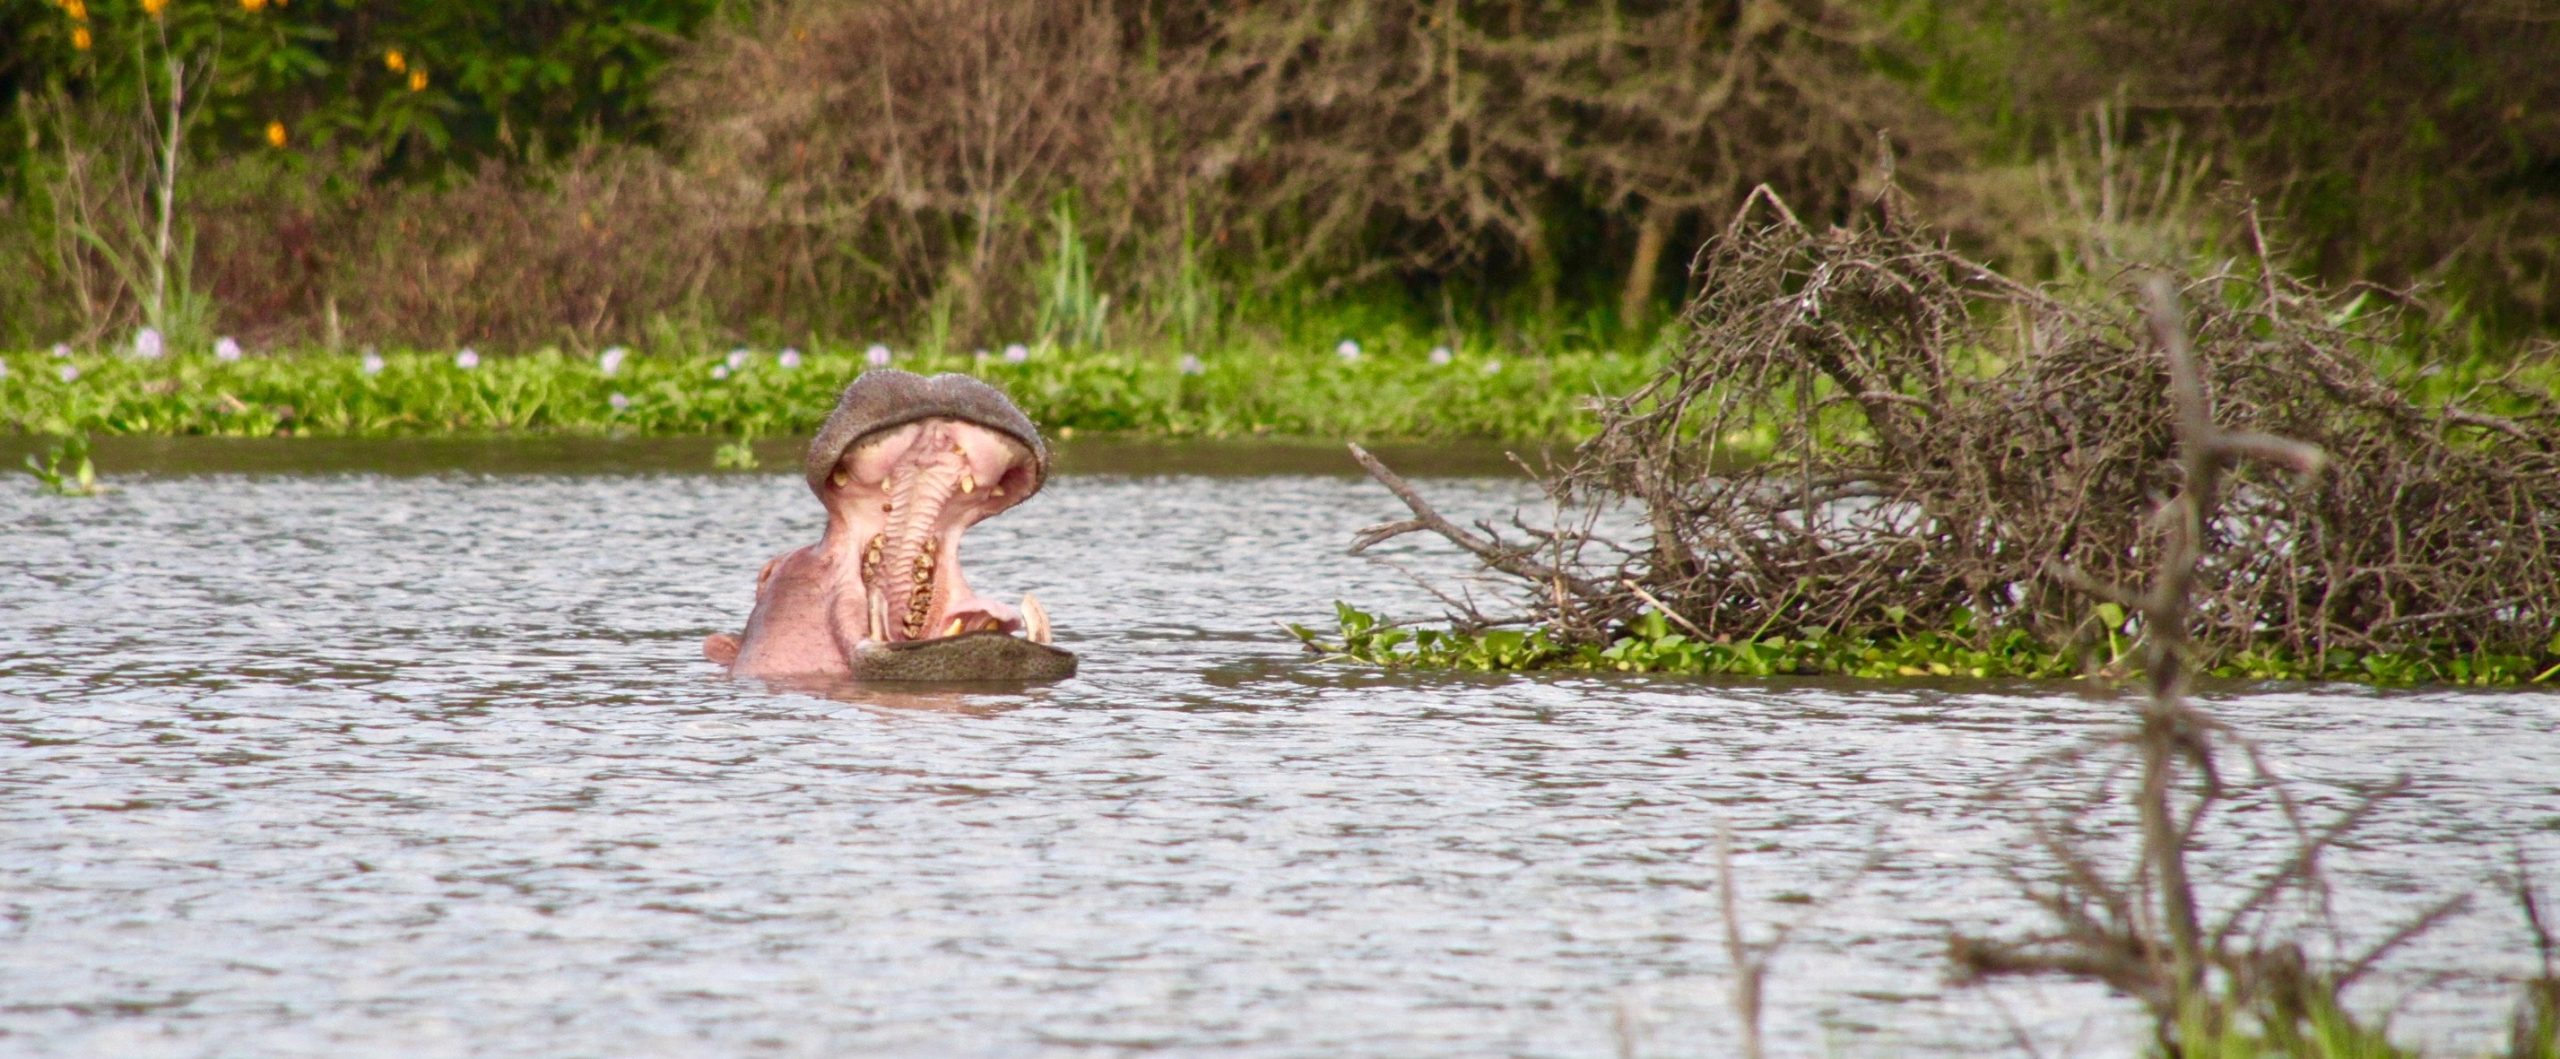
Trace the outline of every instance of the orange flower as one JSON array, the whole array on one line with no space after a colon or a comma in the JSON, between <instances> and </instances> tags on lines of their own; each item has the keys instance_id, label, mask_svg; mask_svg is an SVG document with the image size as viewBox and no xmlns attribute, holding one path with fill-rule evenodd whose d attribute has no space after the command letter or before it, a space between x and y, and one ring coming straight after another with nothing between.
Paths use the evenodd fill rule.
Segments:
<instances>
[{"instance_id":1,"label":"orange flower","mask_svg":"<svg viewBox=\"0 0 2560 1059\"><path fill-rule=\"evenodd\" d=\"M287 144L287 131L284 125L279 121L271 120L265 128L265 138L272 147L281 148Z\"/></svg>"},{"instance_id":2,"label":"orange flower","mask_svg":"<svg viewBox=\"0 0 2560 1059\"><path fill-rule=\"evenodd\" d=\"M400 72L406 69L406 61L405 56L399 48L393 48L386 51L384 58L384 63L387 69L393 72Z\"/></svg>"},{"instance_id":3,"label":"orange flower","mask_svg":"<svg viewBox=\"0 0 2560 1059\"><path fill-rule=\"evenodd\" d=\"M241 6L244 10L253 13L260 11L266 6L266 0L240 0Z\"/></svg>"},{"instance_id":4,"label":"orange flower","mask_svg":"<svg viewBox=\"0 0 2560 1059\"><path fill-rule=\"evenodd\" d=\"M92 38L90 29L86 26L76 26L72 34L72 42L76 50L83 51L89 50L92 45Z\"/></svg>"},{"instance_id":5,"label":"orange flower","mask_svg":"<svg viewBox=\"0 0 2560 1059\"><path fill-rule=\"evenodd\" d=\"M63 6L69 18L76 22L85 22L88 18L84 0L68 0Z\"/></svg>"},{"instance_id":6,"label":"orange flower","mask_svg":"<svg viewBox=\"0 0 2560 1059\"><path fill-rule=\"evenodd\" d=\"M422 69L412 69L409 76L408 83L410 91L415 92L423 91L428 86L428 77L426 72Z\"/></svg>"},{"instance_id":7,"label":"orange flower","mask_svg":"<svg viewBox=\"0 0 2560 1059\"><path fill-rule=\"evenodd\" d=\"M146 14L156 19L160 17L169 0L141 0L141 6Z\"/></svg>"}]
</instances>

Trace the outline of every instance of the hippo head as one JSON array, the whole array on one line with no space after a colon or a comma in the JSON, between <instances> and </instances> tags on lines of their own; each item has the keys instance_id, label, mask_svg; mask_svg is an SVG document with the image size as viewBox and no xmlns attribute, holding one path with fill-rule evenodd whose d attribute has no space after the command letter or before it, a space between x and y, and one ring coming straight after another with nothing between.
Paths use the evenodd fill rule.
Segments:
<instances>
[{"instance_id":1,"label":"hippo head","mask_svg":"<svg viewBox=\"0 0 2560 1059\"><path fill-rule=\"evenodd\" d=\"M1024 501L1044 486L1049 453L1032 422L992 385L955 373L927 378L903 371L874 369L850 384L808 450L803 469L807 483L829 513L826 534L818 545L787 554L767 565L744 639L714 636L705 651L740 675L849 676L862 680L1056 680L1074 674L1074 655L1051 646L1048 616L1029 595L1017 605L978 595L964 577L959 548L965 530Z\"/></svg>"}]
</instances>

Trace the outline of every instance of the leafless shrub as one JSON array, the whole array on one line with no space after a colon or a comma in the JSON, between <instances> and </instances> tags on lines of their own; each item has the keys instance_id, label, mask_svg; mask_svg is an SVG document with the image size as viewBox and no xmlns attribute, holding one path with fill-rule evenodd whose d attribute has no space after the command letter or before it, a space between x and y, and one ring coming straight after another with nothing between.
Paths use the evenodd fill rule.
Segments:
<instances>
[{"instance_id":1,"label":"leafless shrub","mask_svg":"<svg viewBox=\"0 0 2560 1059\"><path fill-rule=\"evenodd\" d=\"M1624 546L1573 522L1516 543L1491 535L1460 543L1486 556L1537 557L1531 613L1565 634L1596 640L1648 605L1711 637L1813 627L1848 633L1974 627L1983 638L2011 628L2060 645L2094 635L2086 583L2124 583L2154 564L2170 539L2158 511L2180 476L2169 381L2131 312L2022 285L1895 220L1817 231L1765 193L1701 253L1687 341L1649 385L1602 407L1602 430L1547 480L1554 494L1589 508L1630 501L1645 517L1650 539ZM2236 431L2295 438L2329 453L2332 471L2316 477L2259 465L2236 468L2204 533L2193 644L2205 662L2263 646L2314 656L2340 648L2540 653L2560 615L2560 412L2545 394L2502 394L2525 413L2503 417L2416 401L2370 366L2374 348L2412 325L2385 291L2322 291L2263 263L2185 283L2203 386ZM1739 468L1736 442L1767 445Z\"/></svg>"},{"instance_id":2,"label":"leafless shrub","mask_svg":"<svg viewBox=\"0 0 2560 1059\"><path fill-rule=\"evenodd\" d=\"M446 186L368 183L361 169L285 169L254 158L225 162L192 210L199 233L198 276L221 303L231 332L269 342L351 339L386 343L482 343L519 347L555 344L593 346L667 318L690 320L719 315L706 306L728 304L760 260L757 249L722 221L746 204L734 190L699 180L646 152L586 150L547 172L491 166ZM349 196L322 190L333 177L356 189Z\"/></svg>"},{"instance_id":3,"label":"leafless shrub","mask_svg":"<svg viewBox=\"0 0 2560 1059\"><path fill-rule=\"evenodd\" d=\"M1862 60L1859 49L1888 42L1869 20L1823 0L1736 4L1683 0L1599 5L1451 4L1427 0L1320 0L1312 3L1244 6L1223 20L1209 79L1234 106L1215 123L1232 133L1215 141L1237 173L1242 232L1278 276L1315 274L1345 282L1387 268L1517 268L1552 301L1574 216L1599 214L1633 239L1615 243L1628 261L1621 311L1634 317L1650 299L1663 250L1763 182L1785 189L1816 209L1845 205L1857 184L1881 176L1869 168L1878 128L1893 127L1909 149L1940 150L1932 119Z\"/></svg>"},{"instance_id":4,"label":"leafless shrub","mask_svg":"<svg viewBox=\"0 0 2560 1059\"><path fill-rule=\"evenodd\" d=\"M2070 774L2095 774L2087 796L2050 808L2036 835L2051 872L2042 881L2020 873L2020 883L2054 920L2058 930L2022 943L1957 936L1952 947L1957 964L1974 974L2057 972L2094 978L2143 1001L2159 1019L2164 1044L2174 1054L2177 1027L2218 1032L2234 1012L2273 1014L2281 1030L2335 994L2384 952L2460 906L2459 900L2438 906L2343 970L2315 970L2297 942L2260 934L2289 893L2325 898L2320 856L2397 785L2366 797L2316 834L2305 827L2289 793L2248 744L2186 698L2191 671L2185 648L2196 588L2228 474L2246 460L2273 463L2306 478L2320 471L2326 454L2292 439L2228 430L2218 422L2169 282L2155 278L2148 284L2153 332L2165 362L2176 454L2176 495L2163 506L2163 544L2145 590L2089 582L2091 592L2140 609L2149 630L2144 667L2149 689L2135 730L2052 756L2048 764ZM2243 787L2263 788L2283 810L2297 835L2296 851L2215 921L2207 921L2190 860L2206 818ZM2130 870L2112 872L2093 838L2114 829L2089 823L2109 810L2129 810L2139 849ZM2223 762L2237 744L2252 768L2235 780Z\"/></svg>"},{"instance_id":5,"label":"leafless shrub","mask_svg":"<svg viewBox=\"0 0 2560 1059\"><path fill-rule=\"evenodd\" d=\"M1118 305L1134 307L1198 277L1177 271L1209 259L1219 279L1271 292L1292 284L1335 289L1393 272L1526 280L1551 300L1564 262L1597 257L1628 262L1621 307L1633 317L1651 302L1666 254L1757 183L1772 183L1814 205L1845 204L1860 180L1873 181L1877 130L1892 127L1905 152L1943 158L1947 139L1935 121L1860 56L1889 42L1867 19L1822 0L1733 5L1684 0L1597 6L1349 0L1257 5L1009 0L790 0L699 50L660 95L685 130L690 165L764 197L737 222L754 230L771 305L822 304L873 322L934 313L960 334L1026 317L1035 272L1057 238L1051 212L1065 204Z\"/></svg>"},{"instance_id":6,"label":"leafless shrub","mask_svg":"<svg viewBox=\"0 0 2560 1059\"><path fill-rule=\"evenodd\" d=\"M2514 1059L2549 1059L2560 1054L2560 940L2556 940L2525 853L2519 845L2514 851L2515 874L2512 880L2520 911L2532 936L2538 958L2538 973L2524 983L2522 1003L2512 1017L2507 1055Z\"/></svg>"},{"instance_id":7,"label":"leafless shrub","mask_svg":"<svg viewBox=\"0 0 2560 1059\"><path fill-rule=\"evenodd\" d=\"M1142 14L1102 3L1031 0L875 0L863 3L785 2L764 8L751 28L713 40L669 83L664 100L689 130L694 164L715 179L733 180L762 200L738 218L760 248L758 303L779 308L804 298L846 314L826 324L907 320L921 308L945 312L962 333L1026 314L1032 269L1050 235L1050 210L1064 201L1079 213L1080 234L1127 259L1137 230L1172 229L1181 207L1181 174L1167 170L1166 145L1144 141L1164 122L1160 68L1138 54L1148 32Z\"/></svg>"},{"instance_id":8,"label":"leafless shrub","mask_svg":"<svg viewBox=\"0 0 2560 1059\"><path fill-rule=\"evenodd\" d=\"M1932 6L1951 38L1991 44L1977 59L1999 65L2009 90L1997 99L2009 119L2060 124L2102 100L2118 100L2119 125L2136 144L2181 137L2191 154L2216 158L2215 174L2245 183L2297 237L2300 262L2334 281L2449 282L2479 311L2544 328L2560 317L2560 196L2553 195L2553 160L2560 157L2560 114L2544 103L2560 94L2560 21L2541 0L2329 0L2317 6L2231 4L2220 0L1958 0Z\"/></svg>"}]
</instances>

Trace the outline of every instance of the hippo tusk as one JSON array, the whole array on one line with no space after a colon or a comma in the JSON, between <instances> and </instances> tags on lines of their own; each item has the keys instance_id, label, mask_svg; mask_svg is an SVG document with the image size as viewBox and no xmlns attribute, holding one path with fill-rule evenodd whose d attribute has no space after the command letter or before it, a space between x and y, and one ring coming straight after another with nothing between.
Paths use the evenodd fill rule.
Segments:
<instances>
[{"instance_id":1,"label":"hippo tusk","mask_svg":"<svg viewBox=\"0 0 2560 1059\"><path fill-rule=\"evenodd\" d=\"M1022 617L1024 634L1032 642L1046 644L1051 642L1052 631L1049 619L1044 610L1034 596L1026 593L1022 599L1019 609Z\"/></svg>"}]
</instances>

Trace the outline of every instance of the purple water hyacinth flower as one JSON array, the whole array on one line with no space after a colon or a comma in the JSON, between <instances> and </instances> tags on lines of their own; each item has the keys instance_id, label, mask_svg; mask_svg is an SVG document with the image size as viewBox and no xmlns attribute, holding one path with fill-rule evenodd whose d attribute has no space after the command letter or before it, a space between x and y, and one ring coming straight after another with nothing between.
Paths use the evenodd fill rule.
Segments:
<instances>
[{"instance_id":1,"label":"purple water hyacinth flower","mask_svg":"<svg viewBox=\"0 0 2560 1059\"><path fill-rule=\"evenodd\" d=\"M889 346L879 343L874 343L867 347L865 355L866 364L872 367L888 367L892 362L895 356Z\"/></svg>"},{"instance_id":2,"label":"purple water hyacinth flower","mask_svg":"<svg viewBox=\"0 0 2560 1059\"><path fill-rule=\"evenodd\" d=\"M1497 358L1489 358L1483 366L1482 371L1486 374L1492 374L1499 373L1502 369L1502 362Z\"/></svg>"},{"instance_id":3,"label":"purple water hyacinth flower","mask_svg":"<svg viewBox=\"0 0 2560 1059\"><path fill-rule=\"evenodd\" d=\"M56 358L69 358L73 352L72 348L68 343L58 342L51 349L52 355Z\"/></svg>"},{"instance_id":4,"label":"purple water hyacinth flower","mask_svg":"<svg viewBox=\"0 0 2560 1059\"><path fill-rule=\"evenodd\" d=\"M713 367L711 374L715 380L725 380L730 377L731 371L729 367L724 363Z\"/></svg>"},{"instance_id":5,"label":"purple water hyacinth flower","mask_svg":"<svg viewBox=\"0 0 2560 1059\"><path fill-rule=\"evenodd\" d=\"M480 362L480 357L476 350L470 347L464 347L455 355L454 362L458 368L467 370L476 368Z\"/></svg>"},{"instance_id":6,"label":"purple water hyacinth flower","mask_svg":"<svg viewBox=\"0 0 2560 1059\"><path fill-rule=\"evenodd\" d=\"M1346 338L1339 343L1335 350L1337 357L1346 363L1357 361L1361 355L1361 347L1356 341Z\"/></svg>"},{"instance_id":7,"label":"purple water hyacinth flower","mask_svg":"<svg viewBox=\"0 0 2560 1059\"><path fill-rule=\"evenodd\" d=\"M362 373L368 376L378 375L384 370L385 360L380 354L372 350L368 349L363 355L361 366Z\"/></svg>"},{"instance_id":8,"label":"purple water hyacinth flower","mask_svg":"<svg viewBox=\"0 0 2560 1059\"><path fill-rule=\"evenodd\" d=\"M163 336L155 328L145 327L136 332L133 344L133 349L136 356L142 359L151 360L161 359L165 352Z\"/></svg>"},{"instance_id":9,"label":"purple water hyacinth flower","mask_svg":"<svg viewBox=\"0 0 2560 1059\"><path fill-rule=\"evenodd\" d=\"M1030 352L1026 346L1020 343L1012 343L1004 347L1002 354L1004 361L1008 363L1023 363L1029 358Z\"/></svg>"},{"instance_id":10,"label":"purple water hyacinth flower","mask_svg":"<svg viewBox=\"0 0 2560 1059\"><path fill-rule=\"evenodd\" d=\"M58 376L63 383L70 383L80 378L80 371L76 365L68 364L59 365L57 372Z\"/></svg>"},{"instance_id":11,"label":"purple water hyacinth flower","mask_svg":"<svg viewBox=\"0 0 2560 1059\"><path fill-rule=\"evenodd\" d=\"M625 411L630 407L631 401L626 395L620 392L615 392L608 397L608 404L614 411L619 412Z\"/></svg>"},{"instance_id":12,"label":"purple water hyacinth flower","mask_svg":"<svg viewBox=\"0 0 2560 1059\"><path fill-rule=\"evenodd\" d=\"M598 359L598 368L601 375L611 376L617 373L628 354L627 349L619 345L608 347L601 352Z\"/></svg>"},{"instance_id":13,"label":"purple water hyacinth flower","mask_svg":"<svg viewBox=\"0 0 2560 1059\"><path fill-rule=\"evenodd\" d=\"M1445 366L1451 364L1454 358L1453 351L1446 346L1436 346L1429 352L1429 362L1436 366Z\"/></svg>"},{"instance_id":14,"label":"purple water hyacinth flower","mask_svg":"<svg viewBox=\"0 0 2560 1059\"><path fill-rule=\"evenodd\" d=\"M6 361L0 361L0 379L5 379L8 375L8 369Z\"/></svg>"},{"instance_id":15,"label":"purple water hyacinth flower","mask_svg":"<svg viewBox=\"0 0 2560 1059\"><path fill-rule=\"evenodd\" d=\"M1197 376L1203 374L1205 367L1199 357L1194 354L1185 353L1178 364L1181 374L1188 376Z\"/></svg>"},{"instance_id":16,"label":"purple water hyacinth flower","mask_svg":"<svg viewBox=\"0 0 2560 1059\"><path fill-rule=\"evenodd\" d=\"M244 351L241 345L231 336L221 336L214 345L214 354L218 360L225 362L236 362L242 359Z\"/></svg>"},{"instance_id":17,"label":"purple water hyacinth flower","mask_svg":"<svg viewBox=\"0 0 2560 1059\"><path fill-rule=\"evenodd\" d=\"M779 367L786 369L795 369L801 365L801 354L795 347L785 347L777 355L776 362Z\"/></svg>"},{"instance_id":18,"label":"purple water hyacinth flower","mask_svg":"<svg viewBox=\"0 0 2560 1059\"><path fill-rule=\"evenodd\" d=\"M750 351L743 347L732 349L725 359L725 366L731 371L737 371L743 369L748 363L751 357Z\"/></svg>"}]
</instances>

